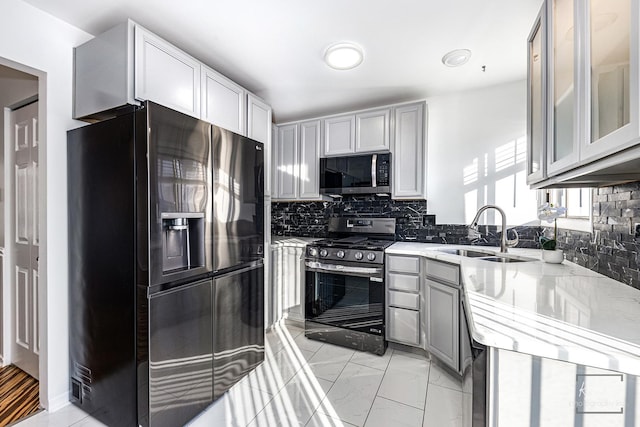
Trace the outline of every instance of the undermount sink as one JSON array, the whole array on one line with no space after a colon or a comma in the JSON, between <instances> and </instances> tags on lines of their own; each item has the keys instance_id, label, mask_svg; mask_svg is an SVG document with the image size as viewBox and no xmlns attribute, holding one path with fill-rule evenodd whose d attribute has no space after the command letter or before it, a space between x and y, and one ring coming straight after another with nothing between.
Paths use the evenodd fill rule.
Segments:
<instances>
[{"instance_id":1,"label":"undermount sink","mask_svg":"<svg viewBox=\"0 0 640 427\"><path fill-rule=\"evenodd\" d=\"M480 257L491 257L495 256L495 253L491 252L478 251L465 249L439 249L438 251L440 252L467 257L477 258Z\"/></svg>"},{"instance_id":2,"label":"undermount sink","mask_svg":"<svg viewBox=\"0 0 640 427\"><path fill-rule=\"evenodd\" d=\"M486 261L502 263L508 263L525 262L536 261L532 258L518 257L514 257L499 255L494 252L490 252L480 251L465 249L438 249L439 252L455 255L466 257L474 258L478 258L479 260Z\"/></svg>"},{"instance_id":3,"label":"undermount sink","mask_svg":"<svg viewBox=\"0 0 640 427\"><path fill-rule=\"evenodd\" d=\"M484 261L496 262L503 263L526 262L535 261L535 259L531 258L515 258L499 256L492 256L490 257L486 257L481 259Z\"/></svg>"}]
</instances>

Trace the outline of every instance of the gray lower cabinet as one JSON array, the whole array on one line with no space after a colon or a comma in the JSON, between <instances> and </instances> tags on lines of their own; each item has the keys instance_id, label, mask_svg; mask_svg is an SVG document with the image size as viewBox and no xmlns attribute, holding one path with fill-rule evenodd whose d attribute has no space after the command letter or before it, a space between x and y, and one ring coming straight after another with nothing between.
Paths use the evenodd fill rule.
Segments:
<instances>
[{"instance_id":1,"label":"gray lower cabinet","mask_svg":"<svg viewBox=\"0 0 640 427\"><path fill-rule=\"evenodd\" d=\"M460 373L460 350L461 328L464 324L463 314L460 308L461 304L460 265L428 259L425 262L425 279L424 284L426 309L424 315L426 334L426 348L429 352L454 370Z\"/></svg>"},{"instance_id":2,"label":"gray lower cabinet","mask_svg":"<svg viewBox=\"0 0 640 427\"><path fill-rule=\"evenodd\" d=\"M387 267L386 282L386 310L387 315L386 328L386 340L416 347L424 347L424 332L421 320L421 310L424 304L420 284L422 280L422 262L420 257L414 256L387 255L386 262Z\"/></svg>"},{"instance_id":3,"label":"gray lower cabinet","mask_svg":"<svg viewBox=\"0 0 640 427\"><path fill-rule=\"evenodd\" d=\"M417 310L412 310L394 307L389 307L388 312L389 315L387 329L387 340L415 346L420 346L420 312Z\"/></svg>"},{"instance_id":4,"label":"gray lower cabinet","mask_svg":"<svg viewBox=\"0 0 640 427\"><path fill-rule=\"evenodd\" d=\"M426 282L426 299L427 303L426 314L426 324L427 350L455 370L459 372L459 353L460 331L459 312L460 290L449 285L443 284L427 279Z\"/></svg>"},{"instance_id":5,"label":"gray lower cabinet","mask_svg":"<svg viewBox=\"0 0 640 427\"><path fill-rule=\"evenodd\" d=\"M272 245L271 257L271 300L270 304L271 320L274 321L284 318L298 322L304 322L304 293L304 287L305 283L304 276L305 272L304 263L304 255L305 247L297 244L292 245L280 244L277 243Z\"/></svg>"}]
</instances>

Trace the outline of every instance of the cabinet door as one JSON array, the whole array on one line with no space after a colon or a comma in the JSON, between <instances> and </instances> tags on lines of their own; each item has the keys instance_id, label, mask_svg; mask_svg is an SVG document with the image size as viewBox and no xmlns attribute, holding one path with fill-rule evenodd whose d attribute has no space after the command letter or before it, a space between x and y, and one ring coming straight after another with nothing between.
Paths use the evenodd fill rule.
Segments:
<instances>
[{"instance_id":1,"label":"cabinet door","mask_svg":"<svg viewBox=\"0 0 640 427\"><path fill-rule=\"evenodd\" d=\"M545 115L546 109L545 104L546 98L545 93L546 83L546 37L545 33L546 29L545 11L544 5L537 18L528 40L528 96L527 163L527 183L532 184L540 181L546 177L546 163L545 159L546 149L545 145L546 141L545 133L546 125Z\"/></svg>"},{"instance_id":2,"label":"cabinet door","mask_svg":"<svg viewBox=\"0 0 640 427\"><path fill-rule=\"evenodd\" d=\"M278 135L275 147L275 162L274 166L277 176L276 181L275 198L280 199L295 199L298 195L298 177L299 173L298 154L298 124L284 126L278 127Z\"/></svg>"},{"instance_id":3,"label":"cabinet door","mask_svg":"<svg viewBox=\"0 0 640 427\"><path fill-rule=\"evenodd\" d=\"M574 0L552 0L548 2L549 9L547 14L551 49L548 58L550 64L548 121L547 174L551 176L575 166L578 160L578 143L580 131L576 84L577 69L575 65L575 41L579 34L575 27L574 18Z\"/></svg>"},{"instance_id":4,"label":"cabinet door","mask_svg":"<svg viewBox=\"0 0 640 427\"><path fill-rule=\"evenodd\" d=\"M637 6L633 7L631 0L591 0L584 3L587 9L584 15L588 17L585 31L588 63L586 69L586 103L590 126L586 130L589 137L584 138L581 148L581 162L600 157L636 144L639 135L638 41L638 28L639 10Z\"/></svg>"},{"instance_id":5,"label":"cabinet door","mask_svg":"<svg viewBox=\"0 0 640 427\"><path fill-rule=\"evenodd\" d=\"M419 311L405 309L393 307L389 307L388 309L389 317L388 315L387 334L387 340L414 346L420 346L420 330Z\"/></svg>"},{"instance_id":6,"label":"cabinet door","mask_svg":"<svg viewBox=\"0 0 640 427\"><path fill-rule=\"evenodd\" d=\"M426 282L426 289L427 293L426 297L427 307L426 315L427 341L427 350L455 370L459 371L459 290L427 279Z\"/></svg>"},{"instance_id":7,"label":"cabinet door","mask_svg":"<svg viewBox=\"0 0 640 427\"><path fill-rule=\"evenodd\" d=\"M249 92L247 95L247 109L248 113L247 120L247 137L266 144L271 141L272 108L259 98Z\"/></svg>"},{"instance_id":8,"label":"cabinet door","mask_svg":"<svg viewBox=\"0 0 640 427\"><path fill-rule=\"evenodd\" d=\"M222 75L211 69L203 66L202 85L202 119L233 132L246 136L246 131L245 126L246 120L245 116L246 104L245 90L235 83Z\"/></svg>"},{"instance_id":9,"label":"cabinet door","mask_svg":"<svg viewBox=\"0 0 640 427\"><path fill-rule=\"evenodd\" d=\"M390 113L389 109L384 109L375 111L357 114L356 117L356 131L355 136L356 140L355 151L357 152L388 151L390 147L389 140L389 132Z\"/></svg>"},{"instance_id":10,"label":"cabinet door","mask_svg":"<svg viewBox=\"0 0 640 427\"><path fill-rule=\"evenodd\" d=\"M392 197L396 199L406 198L411 199L426 197L425 191L426 163L425 155L426 151L424 135L424 103L419 103L395 108L395 141L392 156L393 170Z\"/></svg>"},{"instance_id":11,"label":"cabinet door","mask_svg":"<svg viewBox=\"0 0 640 427\"><path fill-rule=\"evenodd\" d=\"M139 26L135 26L135 65L134 86L135 98L139 100L149 100L196 117L200 118L200 63L196 60L170 44Z\"/></svg>"},{"instance_id":12,"label":"cabinet door","mask_svg":"<svg viewBox=\"0 0 640 427\"><path fill-rule=\"evenodd\" d=\"M272 156L271 154L272 116L272 111L271 107L255 96L249 93L247 96L247 135L248 137L264 144L264 159L265 163L264 172L264 190L265 196L271 196L271 172L272 164L271 160Z\"/></svg>"},{"instance_id":13,"label":"cabinet door","mask_svg":"<svg viewBox=\"0 0 640 427\"><path fill-rule=\"evenodd\" d=\"M324 139L324 155L328 156L353 153L355 149L354 145L355 135L355 115L349 115L347 116L342 116L329 118L324 120L324 126L325 130Z\"/></svg>"},{"instance_id":14,"label":"cabinet door","mask_svg":"<svg viewBox=\"0 0 640 427\"><path fill-rule=\"evenodd\" d=\"M284 294L286 298L284 305L287 311L287 318L295 321L304 322L304 268L303 253L304 249L299 247L290 246L284 248L285 254L284 285Z\"/></svg>"},{"instance_id":15,"label":"cabinet door","mask_svg":"<svg viewBox=\"0 0 640 427\"><path fill-rule=\"evenodd\" d=\"M319 199L319 173L318 168L319 164L320 144L320 120L308 122L300 124L300 158L299 199Z\"/></svg>"}]
</instances>

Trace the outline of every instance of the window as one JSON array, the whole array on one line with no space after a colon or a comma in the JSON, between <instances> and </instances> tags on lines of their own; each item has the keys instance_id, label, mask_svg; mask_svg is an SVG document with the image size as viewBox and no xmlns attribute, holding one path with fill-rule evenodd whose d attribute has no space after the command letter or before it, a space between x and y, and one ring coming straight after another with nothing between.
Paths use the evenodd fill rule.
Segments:
<instances>
[{"instance_id":1,"label":"window","mask_svg":"<svg viewBox=\"0 0 640 427\"><path fill-rule=\"evenodd\" d=\"M592 188L571 188L567 189L541 190L540 204L548 201L555 206L567 207L567 211L564 217L558 218L558 227L568 229L588 232L592 232L592 215L591 202ZM542 225L545 226L549 224L543 220Z\"/></svg>"}]
</instances>

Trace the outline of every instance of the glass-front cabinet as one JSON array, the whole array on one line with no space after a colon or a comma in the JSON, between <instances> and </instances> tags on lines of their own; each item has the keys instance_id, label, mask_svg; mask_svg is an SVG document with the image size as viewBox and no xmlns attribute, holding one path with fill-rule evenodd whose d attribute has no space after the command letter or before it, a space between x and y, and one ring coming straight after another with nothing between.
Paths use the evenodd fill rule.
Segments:
<instances>
[{"instance_id":1,"label":"glass-front cabinet","mask_svg":"<svg viewBox=\"0 0 640 427\"><path fill-rule=\"evenodd\" d=\"M640 46L639 39L640 3L632 0L546 0L528 39L529 68L528 73L528 183L542 187L551 183L555 184L569 175L578 176L583 170L605 176L603 169L640 157L640 116L639 101L640 95L638 67Z\"/></svg>"},{"instance_id":2,"label":"glass-front cabinet","mask_svg":"<svg viewBox=\"0 0 640 427\"><path fill-rule=\"evenodd\" d=\"M576 13L573 0L552 0L548 2L549 42L549 71L548 92L550 103L548 113L548 141L547 166L548 174L567 169L576 163L578 159L579 119L576 84L577 70L575 58L576 35L577 31L574 18Z\"/></svg>"},{"instance_id":3,"label":"glass-front cabinet","mask_svg":"<svg viewBox=\"0 0 640 427\"><path fill-rule=\"evenodd\" d=\"M585 50L587 61L585 69L586 96L585 100L587 131L581 149L581 160L586 161L637 144L638 128L638 2L629 0L592 0L586 3Z\"/></svg>"},{"instance_id":4,"label":"glass-front cabinet","mask_svg":"<svg viewBox=\"0 0 640 427\"><path fill-rule=\"evenodd\" d=\"M528 135L527 184L537 183L546 177L546 154L545 139L546 123L545 114L546 110L545 101L546 76L544 72L546 65L546 14L543 6L538 16L528 39L528 121L527 133Z\"/></svg>"}]
</instances>

